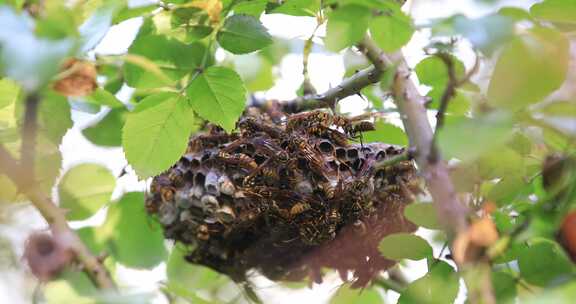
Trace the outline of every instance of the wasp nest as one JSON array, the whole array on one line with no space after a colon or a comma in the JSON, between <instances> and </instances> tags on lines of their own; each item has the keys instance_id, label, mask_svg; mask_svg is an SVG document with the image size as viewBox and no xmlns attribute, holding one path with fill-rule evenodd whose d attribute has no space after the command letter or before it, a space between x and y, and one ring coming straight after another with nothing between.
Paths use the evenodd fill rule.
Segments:
<instances>
[{"instance_id":1,"label":"wasp nest","mask_svg":"<svg viewBox=\"0 0 576 304\"><path fill-rule=\"evenodd\" d=\"M263 111L256 108L249 108L238 124L239 133L228 134L217 127L209 126L207 132L192 137L185 155L169 170L153 179L146 206L149 213L155 215L164 228L166 238L190 245L191 250L187 257L189 262L207 266L238 281L245 281L248 270L256 270L272 280L301 280L308 276L315 282L321 282L322 267L337 269L345 281L352 272L356 286L365 286L375 275L395 264L379 254L378 243L386 235L397 232L412 232L416 227L403 217L403 209L418 188L415 169L411 160L382 167L384 161L404 152L404 148L381 143L350 144L348 140L373 127L370 122L353 120L318 111L288 115L276 110Z\"/></svg>"}]
</instances>

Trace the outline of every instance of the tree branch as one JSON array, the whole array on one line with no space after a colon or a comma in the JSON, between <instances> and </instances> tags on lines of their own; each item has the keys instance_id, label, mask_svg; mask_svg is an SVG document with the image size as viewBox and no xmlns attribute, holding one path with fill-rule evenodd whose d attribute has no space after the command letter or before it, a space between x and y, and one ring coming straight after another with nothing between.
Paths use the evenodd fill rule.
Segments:
<instances>
[{"instance_id":1,"label":"tree branch","mask_svg":"<svg viewBox=\"0 0 576 304\"><path fill-rule=\"evenodd\" d=\"M430 163L429 158L433 138L433 134L424 105L426 99L419 93L415 84L410 79L410 70L400 52L390 56L386 55L372 40L366 38L357 46L373 64L377 68L382 70L394 63L397 65L395 79L392 91L395 102L399 111L410 142L411 148L416 151L415 159L424 178L430 193L434 201L440 219L444 224L446 229L452 236L466 229L468 210L458 200L446 166L443 162Z\"/></svg>"},{"instance_id":2,"label":"tree branch","mask_svg":"<svg viewBox=\"0 0 576 304\"><path fill-rule=\"evenodd\" d=\"M38 95L32 94L26 99L26 106L24 122L22 133L23 140L21 149L22 161L20 165L4 147L0 145L0 172L8 176L14 183L22 193L26 195L50 226L54 234L59 234L69 240L71 249L74 253L76 259L82 264L85 271L95 284L101 288L116 288L107 271L98 258L91 254L89 250L73 230L68 225L63 211L52 202L48 195L43 192L35 181L34 176L35 141L37 128L37 112L39 100Z\"/></svg>"},{"instance_id":3,"label":"tree branch","mask_svg":"<svg viewBox=\"0 0 576 304\"><path fill-rule=\"evenodd\" d=\"M468 232L468 208L461 203L456 195L456 191L450 177L446 164L441 160L441 156L438 151L436 161L431 161L430 156L433 150L434 135L429 122L425 106L426 98L419 93L415 83L410 78L410 69L401 52L390 55L385 54L371 39L365 38L358 47L377 69L383 70L393 63L397 64L392 93L410 142L410 147L416 151L415 159L421 172L433 201L439 219L448 233L449 238L453 238L457 235ZM490 272L482 271L481 276L467 282L472 302L481 303L495 303L490 276ZM490 265L480 260L477 265L470 268L466 265L458 265L461 271L465 271L465 276L478 269L485 270Z\"/></svg>"},{"instance_id":4,"label":"tree branch","mask_svg":"<svg viewBox=\"0 0 576 304\"><path fill-rule=\"evenodd\" d=\"M18 163L3 146L0 146L0 172L8 176L23 194L25 194L51 227L54 232L65 236L71 242L71 248L75 254L76 259L82 264L85 271L95 284L101 288L116 288L108 272L97 257L91 254L89 250L73 230L68 225L63 211L53 203L49 197L38 187L37 183L31 182Z\"/></svg>"},{"instance_id":5,"label":"tree branch","mask_svg":"<svg viewBox=\"0 0 576 304\"><path fill-rule=\"evenodd\" d=\"M328 90L322 94L307 95L282 103L283 111L289 113L293 113L320 108L327 107L334 109L338 101L346 97L359 93L361 89L375 83L379 82L384 70L373 66L358 72L352 76L342 81L342 83L335 87Z\"/></svg>"},{"instance_id":6,"label":"tree branch","mask_svg":"<svg viewBox=\"0 0 576 304\"><path fill-rule=\"evenodd\" d=\"M439 161L440 156L437 144L437 138L439 130L443 128L445 115L450 101L456 94L456 89L468 81L477 70L479 66L479 58L477 55L473 68L461 79L457 78L453 58L450 54L444 52L440 52L434 55L441 59L446 66L448 74L448 82L444 91L440 98L438 110L436 114L436 123L431 151L429 161L433 163Z\"/></svg>"}]
</instances>

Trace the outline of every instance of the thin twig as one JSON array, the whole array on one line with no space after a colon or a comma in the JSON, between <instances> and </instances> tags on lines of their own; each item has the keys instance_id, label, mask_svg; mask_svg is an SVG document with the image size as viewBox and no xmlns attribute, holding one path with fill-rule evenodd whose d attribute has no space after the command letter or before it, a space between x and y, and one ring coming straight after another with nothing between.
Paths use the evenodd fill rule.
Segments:
<instances>
[{"instance_id":1,"label":"thin twig","mask_svg":"<svg viewBox=\"0 0 576 304\"><path fill-rule=\"evenodd\" d=\"M304 80L302 85L303 89L303 95L316 94L316 90L312 84L309 75L308 67L309 59L312 50L313 44L313 40L317 31L324 21L320 14L317 18L317 24L309 38L305 42L303 52L303 68L302 72Z\"/></svg>"},{"instance_id":2,"label":"thin twig","mask_svg":"<svg viewBox=\"0 0 576 304\"><path fill-rule=\"evenodd\" d=\"M27 175L31 184L34 180L34 169L35 151L35 147L37 128L37 124L38 108L40 100L38 94L33 93L28 95L25 102L25 111L22 131L21 160L23 174Z\"/></svg>"},{"instance_id":3,"label":"thin twig","mask_svg":"<svg viewBox=\"0 0 576 304\"><path fill-rule=\"evenodd\" d=\"M406 286L395 280L391 278L387 279L380 277L377 278L373 280L373 285L379 286L386 290L392 290L398 293L402 293L405 290Z\"/></svg>"},{"instance_id":4,"label":"thin twig","mask_svg":"<svg viewBox=\"0 0 576 304\"><path fill-rule=\"evenodd\" d=\"M0 146L0 172L9 177L23 194L25 194L51 227L53 232L65 236L67 240L70 240L71 248L75 254L77 260L83 265L83 269L98 287L107 289L112 288L116 288L108 272L96 256L92 255L89 250L78 236L68 225L66 220L64 211L57 207L45 193L40 189L37 183L30 183L29 179L17 162L3 146Z\"/></svg>"},{"instance_id":5,"label":"thin twig","mask_svg":"<svg viewBox=\"0 0 576 304\"><path fill-rule=\"evenodd\" d=\"M395 165L401 162L410 160L414 158L414 154L411 150L407 151L389 158L384 159L377 162L373 166L375 170L382 169L391 166Z\"/></svg>"},{"instance_id":6,"label":"thin twig","mask_svg":"<svg viewBox=\"0 0 576 304\"><path fill-rule=\"evenodd\" d=\"M455 68L453 56L445 52L440 52L435 54L435 56L442 60L447 68L448 76L448 81L445 89L439 101L439 106L436 115L436 123L429 161L433 163L437 162L440 159L439 150L437 146L437 138L439 130L444 127L444 121L449 102L455 97L457 88L466 83L476 72L479 66L479 57L477 56L473 67L462 79L458 79Z\"/></svg>"}]
</instances>

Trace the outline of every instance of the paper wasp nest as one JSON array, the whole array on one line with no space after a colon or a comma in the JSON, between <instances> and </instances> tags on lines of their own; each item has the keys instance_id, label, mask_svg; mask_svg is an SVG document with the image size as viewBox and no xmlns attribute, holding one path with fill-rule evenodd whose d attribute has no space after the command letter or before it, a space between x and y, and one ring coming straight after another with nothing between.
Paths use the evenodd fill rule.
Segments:
<instances>
[{"instance_id":1,"label":"paper wasp nest","mask_svg":"<svg viewBox=\"0 0 576 304\"><path fill-rule=\"evenodd\" d=\"M164 228L166 238L190 245L189 262L204 265L228 275L236 281L245 281L248 270L256 270L272 280L302 280L307 276L315 282L321 282L321 268L337 269L345 281L352 272L356 286L365 286L379 272L392 266L395 262L382 257L377 248L380 240L389 233L414 231L416 227L403 217L403 207L411 201L412 193L419 190L415 169L411 161L404 161L388 167L377 166L384 160L403 152L403 148L381 143L349 144L348 138L374 127L368 122L354 122L345 118L318 111L290 115L286 117L283 113L273 109L266 112L250 107L238 123L239 133L227 134L218 127L209 126L207 132L192 137L185 155L169 170L153 179L146 205L148 212L156 216Z\"/></svg>"}]
</instances>

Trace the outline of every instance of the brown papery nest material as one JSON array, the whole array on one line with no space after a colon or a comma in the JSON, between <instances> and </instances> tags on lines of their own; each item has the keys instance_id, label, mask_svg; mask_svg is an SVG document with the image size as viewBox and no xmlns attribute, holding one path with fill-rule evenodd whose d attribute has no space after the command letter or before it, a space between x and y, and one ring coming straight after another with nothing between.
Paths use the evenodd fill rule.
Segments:
<instances>
[{"instance_id":1,"label":"brown papery nest material","mask_svg":"<svg viewBox=\"0 0 576 304\"><path fill-rule=\"evenodd\" d=\"M308 277L310 281L321 283L323 268L336 269L346 282L352 273L353 287L366 286L381 271L393 266L396 262L380 256L378 245L382 238L391 233L415 231L416 226L403 217L403 208L413 200L413 194L420 191L416 170L411 159L382 167L382 162L405 152L404 148L382 143L348 143L373 126L368 121L360 121L317 111L286 115L272 102L265 109L248 107L238 124L238 133L228 134L218 127L208 125L207 132L191 136L187 151L173 167L153 179L146 203L147 211L156 217L164 228L165 237L190 246L190 251L186 258L190 263L204 265L229 276L237 282L246 281L248 272L254 269L273 281L283 280L300 281Z\"/></svg>"}]
</instances>

